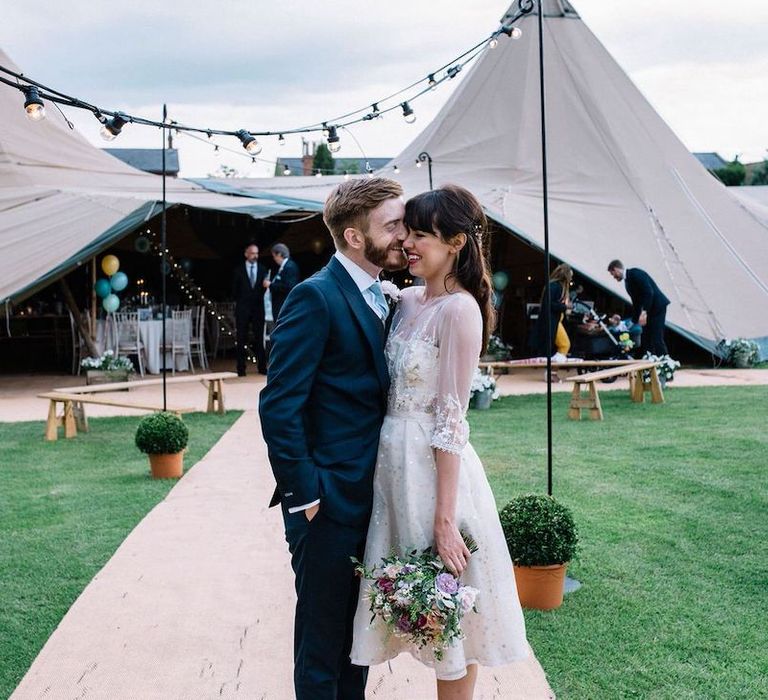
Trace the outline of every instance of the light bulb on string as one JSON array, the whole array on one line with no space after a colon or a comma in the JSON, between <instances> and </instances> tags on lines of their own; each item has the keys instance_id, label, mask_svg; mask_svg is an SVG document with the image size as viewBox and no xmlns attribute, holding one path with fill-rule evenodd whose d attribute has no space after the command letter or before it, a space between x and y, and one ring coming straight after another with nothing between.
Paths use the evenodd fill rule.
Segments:
<instances>
[{"instance_id":1,"label":"light bulb on string","mask_svg":"<svg viewBox=\"0 0 768 700\"><path fill-rule=\"evenodd\" d=\"M457 65L450 67L447 72L449 79L453 79L457 76L461 69L461 65Z\"/></svg>"},{"instance_id":2,"label":"light bulb on string","mask_svg":"<svg viewBox=\"0 0 768 700\"><path fill-rule=\"evenodd\" d=\"M408 102L406 101L401 104L403 115L405 122L411 124L416 121L416 116L413 111Z\"/></svg>"},{"instance_id":3,"label":"light bulb on string","mask_svg":"<svg viewBox=\"0 0 768 700\"><path fill-rule=\"evenodd\" d=\"M235 135L241 142L244 148L249 154L254 155L261 153L262 147L254 136L244 129L242 129L237 131Z\"/></svg>"},{"instance_id":4,"label":"light bulb on string","mask_svg":"<svg viewBox=\"0 0 768 700\"><path fill-rule=\"evenodd\" d=\"M415 162L415 164L417 168L421 168L422 167L422 163L421 161L417 159Z\"/></svg>"},{"instance_id":5,"label":"light bulb on string","mask_svg":"<svg viewBox=\"0 0 768 700\"><path fill-rule=\"evenodd\" d=\"M127 116L118 112L110 119L105 120L102 125L100 132L102 138L107 141L112 141L121 133L122 129L129 120Z\"/></svg>"},{"instance_id":6,"label":"light bulb on string","mask_svg":"<svg viewBox=\"0 0 768 700\"><path fill-rule=\"evenodd\" d=\"M513 40L517 40L521 38L523 34L522 30L518 27L514 27L511 32L510 36Z\"/></svg>"},{"instance_id":7,"label":"light bulb on string","mask_svg":"<svg viewBox=\"0 0 768 700\"><path fill-rule=\"evenodd\" d=\"M393 167L393 171L395 174L399 174L400 173L400 169L399 169L398 165L394 165Z\"/></svg>"},{"instance_id":8,"label":"light bulb on string","mask_svg":"<svg viewBox=\"0 0 768 700\"><path fill-rule=\"evenodd\" d=\"M25 98L24 107L26 112L26 116L32 121L39 121L45 118L46 114L44 103L40 97L38 89L34 86L30 86L24 89Z\"/></svg>"},{"instance_id":9,"label":"light bulb on string","mask_svg":"<svg viewBox=\"0 0 768 700\"><path fill-rule=\"evenodd\" d=\"M285 138L284 138L283 134L279 134L278 139L278 145L280 146L284 146L286 142Z\"/></svg>"},{"instance_id":10,"label":"light bulb on string","mask_svg":"<svg viewBox=\"0 0 768 700\"><path fill-rule=\"evenodd\" d=\"M496 48L498 44L498 40L497 36L493 36L490 40L488 45L490 49L494 49Z\"/></svg>"},{"instance_id":11,"label":"light bulb on string","mask_svg":"<svg viewBox=\"0 0 768 700\"><path fill-rule=\"evenodd\" d=\"M434 74L429 74L428 79L428 87L433 90L435 90L437 86L437 82L435 79Z\"/></svg>"},{"instance_id":12,"label":"light bulb on string","mask_svg":"<svg viewBox=\"0 0 768 700\"><path fill-rule=\"evenodd\" d=\"M336 126L330 126L328 129L328 134L327 139L328 147L330 152L335 153L339 151L341 147L340 138L338 135Z\"/></svg>"},{"instance_id":13,"label":"light bulb on string","mask_svg":"<svg viewBox=\"0 0 768 700\"><path fill-rule=\"evenodd\" d=\"M286 176L290 176L291 172L290 167L286 164L283 171L283 175Z\"/></svg>"}]
</instances>

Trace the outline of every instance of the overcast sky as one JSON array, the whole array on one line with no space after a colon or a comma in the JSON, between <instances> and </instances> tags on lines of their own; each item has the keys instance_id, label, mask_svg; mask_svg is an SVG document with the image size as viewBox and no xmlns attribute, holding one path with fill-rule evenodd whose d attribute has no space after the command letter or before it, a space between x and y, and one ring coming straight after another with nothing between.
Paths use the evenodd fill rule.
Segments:
<instances>
[{"instance_id":1,"label":"overcast sky","mask_svg":"<svg viewBox=\"0 0 768 700\"><path fill-rule=\"evenodd\" d=\"M174 5L153 0L82 0L25 2L0 0L0 45L29 77L100 106L159 119L162 102L168 102L171 119L212 128L276 130L315 122L364 106L426 75L492 32L509 4L501 0L389 0L377 3L348 0L269 2L265 0L190 0ZM721 0L573 0L582 18L691 151L712 151L747 162L765 158L768 140L768 1L759 0L726 3ZM408 126L396 114L354 128L354 133L367 157L396 156L433 117L450 94L451 84L417 101L417 123ZM248 176L271 175L275 166L224 152L214 157L212 147L181 136L176 141L184 177L205 176L225 164ZM154 130L129 125L111 147L159 147L160 135ZM107 146L98 136L98 123L91 116L69 109L67 114L94 145ZM260 159L301 155L300 137L293 137L279 150L274 140L266 140ZM360 151L346 137L340 157L359 157ZM241 151L237 142L223 138L219 144Z\"/></svg>"}]
</instances>

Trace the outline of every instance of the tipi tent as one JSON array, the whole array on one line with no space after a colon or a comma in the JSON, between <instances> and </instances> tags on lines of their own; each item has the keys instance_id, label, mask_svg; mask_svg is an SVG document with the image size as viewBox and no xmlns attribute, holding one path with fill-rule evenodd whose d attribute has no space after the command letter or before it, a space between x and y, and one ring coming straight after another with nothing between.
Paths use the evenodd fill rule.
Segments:
<instances>
[{"instance_id":1,"label":"tipi tent","mask_svg":"<svg viewBox=\"0 0 768 700\"><path fill-rule=\"evenodd\" d=\"M22 298L72 269L81 261L97 253L161 210L161 178L135 169L90 144L68 125L52 104L47 107L47 119L34 123L27 119L23 108L24 94L9 86L0 83L0 302ZM249 198L216 194L185 180L167 179L167 201L170 206L181 204L193 207L240 213L260 219L287 210L317 210L317 204L279 203L270 199ZM0 50L0 66L19 72L8 57Z\"/></svg>"},{"instance_id":2,"label":"tipi tent","mask_svg":"<svg viewBox=\"0 0 768 700\"><path fill-rule=\"evenodd\" d=\"M627 295L607 274L606 265L614 257L649 271L672 301L667 317L668 325L703 347L712 350L720 339L739 337L761 339L764 355L768 350L768 229L698 163L655 111L580 18L572 5L564 0L544 0L544 30L551 253L611 292ZM493 219L535 246L543 247L542 180L537 18L533 12L518 23L524 35L517 42L502 37L495 49L486 50L437 116L395 160L402 172L396 177L390 167L380 173L399 178L409 195L426 189L426 172L410 167L424 150L432 157L435 183L454 182L473 190ZM238 193L322 199L329 188L314 178L276 178L266 181L238 182Z\"/></svg>"}]
</instances>

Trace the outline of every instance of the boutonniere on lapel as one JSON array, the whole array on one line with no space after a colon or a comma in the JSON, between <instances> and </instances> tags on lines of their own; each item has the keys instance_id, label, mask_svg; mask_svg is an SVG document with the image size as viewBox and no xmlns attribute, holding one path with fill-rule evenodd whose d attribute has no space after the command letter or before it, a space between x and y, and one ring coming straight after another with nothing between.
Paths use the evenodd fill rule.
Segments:
<instances>
[{"instance_id":1,"label":"boutonniere on lapel","mask_svg":"<svg viewBox=\"0 0 768 700\"><path fill-rule=\"evenodd\" d=\"M388 280L381 280L381 287L387 301L391 313L399 300L402 292L394 283Z\"/></svg>"}]
</instances>

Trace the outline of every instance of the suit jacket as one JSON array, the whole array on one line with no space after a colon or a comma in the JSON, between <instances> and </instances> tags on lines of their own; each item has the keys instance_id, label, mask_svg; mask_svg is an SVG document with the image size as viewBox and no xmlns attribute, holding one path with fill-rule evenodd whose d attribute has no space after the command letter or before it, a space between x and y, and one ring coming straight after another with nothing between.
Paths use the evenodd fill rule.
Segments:
<instances>
[{"instance_id":1,"label":"suit jacket","mask_svg":"<svg viewBox=\"0 0 768 700\"><path fill-rule=\"evenodd\" d=\"M554 341L560 316L566 311L566 304L562 301L563 287L559 281L550 281L544 292L538 317L533 327L528 342L529 349L534 355L544 357L551 356L555 353ZM546 305L548 297L551 299L550 314L546 315ZM549 344L547 346L547 325L550 329Z\"/></svg>"},{"instance_id":2,"label":"suit jacket","mask_svg":"<svg viewBox=\"0 0 768 700\"><path fill-rule=\"evenodd\" d=\"M261 310L262 315L264 312L264 295L265 291L263 284L267 272L265 267L258 262L256 266L256 280L252 289L251 287L245 260L235 268L233 273L232 296L236 303L238 309Z\"/></svg>"},{"instance_id":3,"label":"suit jacket","mask_svg":"<svg viewBox=\"0 0 768 700\"><path fill-rule=\"evenodd\" d=\"M273 318L276 320L285 301L289 293L299 282L299 269L296 263L292 259L288 258L285 262L282 269L273 277L269 288L271 295Z\"/></svg>"},{"instance_id":4,"label":"suit jacket","mask_svg":"<svg viewBox=\"0 0 768 700\"><path fill-rule=\"evenodd\" d=\"M382 323L366 302L350 276L338 260L333 257L325 268L293 289L287 298L273 332L267 384L260 394L260 418L277 487L271 506L281 501L290 509L321 499L320 509L332 520L364 528L369 520L373 491L373 477L380 431L386 409L389 378L383 350L385 335Z\"/></svg>"},{"instance_id":5,"label":"suit jacket","mask_svg":"<svg viewBox=\"0 0 768 700\"><path fill-rule=\"evenodd\" d=\"M632 320L637 323L641 313L644 309L650 317L665 310L670 301L661 291L652 278L643 270L639 268L628 268L625 275L625 286L633 304Z\"/></svg>"}]
</instances>

